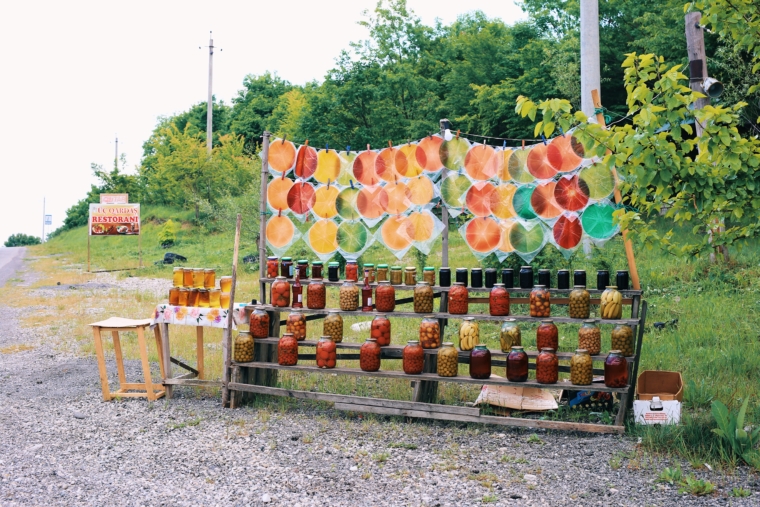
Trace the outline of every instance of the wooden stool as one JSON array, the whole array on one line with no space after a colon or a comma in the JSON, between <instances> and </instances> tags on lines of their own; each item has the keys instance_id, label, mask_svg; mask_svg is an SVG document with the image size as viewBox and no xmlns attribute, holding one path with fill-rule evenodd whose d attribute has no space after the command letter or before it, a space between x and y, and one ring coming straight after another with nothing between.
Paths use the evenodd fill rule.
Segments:
<instances>
[{"instance_id":1,"label":"wooden stool","mask_svg":"<svg viewBox=\"0 0 760 507\"><path fill-rule=\"evenodd\" d=\"M145 337L145 328L150 326L150 319L142 320L135 320L116 317L112 317L107 320L90 324L92 326L104 401L109 401L115 397L146 397L150 400L155 400L165 395L165 391L160 384L152 384ZM138 343L145 383L127 383L124 370L123 359L119 335L119 331L137 331ZM111 331L113 337L115 356L120 384L119 391L110 392L107 375L101 331ZM156 332L156 340L158 351L161 376L164 377L164 368L160 338ZM126 392L131 390L141 390L145 392Z\"/></svg>"}]
</instances>

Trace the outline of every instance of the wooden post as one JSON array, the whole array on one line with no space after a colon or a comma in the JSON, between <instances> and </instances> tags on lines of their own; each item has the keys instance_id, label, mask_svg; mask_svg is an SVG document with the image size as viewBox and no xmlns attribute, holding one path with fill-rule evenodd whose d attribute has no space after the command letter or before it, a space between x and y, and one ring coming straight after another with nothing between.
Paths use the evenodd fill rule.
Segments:
<instances>
[{"instance_id":1,"label":"wooden post","mask_svg":"<svg viewBox=\"0 0 760 507\"><path fill-rule=\"evenodd\" d=\"M638 274L631 242L627 237L627 230L623 230L622 232L632 285L635 290L640 290L640 280ZM601 103L598 90L592 90L591 93L594 107L597 111L596 116L597 121L602 127L606 127L606 124L603 113L601 111ZM615 183L614 197L617 204L621 204L622 198L619 188L619 178L616 169L613 167L612 172L614 177Z\"/></svg>"},{"instance_id":2,"label":"wooden post","mask_svg":"<svg viewBox=\"0 0 760 507\"><path fill-rule=\"evenodd\" d=\"M140 231L138 234L138 241L139 261L139 268L141 268L143 267L142 262L142 257L141 242L141 238L142 234L141 233L141 228Z\"/></svg>"},{"instance_id":3,"label":"wooden post","mask_svg":"<svg viewBox=\"0 0 760 507\"><path fill-rule=\"evenodd\" d=\"M231 365L232 333L233 319L232 319L235 302L235 296L238 258L241 224L241 214L237 215L236 225L232 269L232 282L230 292L230 298L227 317L227 325L224 330L223 343L223 373L222 406L227 407L229 403L229 394L228 385L230 381Z\"/></svg>"},{"instance_id":4,"label":"wooden post","mask_svg":"<svg viewBox=\"0 0 760 507\"><path fill-rule=\"evenodd\" d=\"M260 182L260 216L259 239L259 250L260 280L266 278L266 260L267 256L266 241L267 207L267 188L269 171L268 170L268 154L269 148L270 132L264 131L263 135L261 175ZM260 282L259 302L266 305L266 283Z\"/></svg>"},{"instance_id":5,"label":"wooden post","mask_svg":"<svg viewBox=\"0 0 760 507\"><path fill-rule=\"evenodd\" d=\"M90 264L90 260L91 256L90 251L91 225L89 228L88 226L87 247L87 272L89 273L91 268Z\"/></svg>"}]
</instances>

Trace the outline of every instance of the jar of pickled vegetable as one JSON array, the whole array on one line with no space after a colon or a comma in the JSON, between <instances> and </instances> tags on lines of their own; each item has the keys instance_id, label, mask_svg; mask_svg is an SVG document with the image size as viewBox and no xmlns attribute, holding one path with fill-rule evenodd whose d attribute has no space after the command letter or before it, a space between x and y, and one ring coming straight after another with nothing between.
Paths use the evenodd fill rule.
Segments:
<instances>
[{"instance_id":1,"label":"jar of pickled vegetable","mask_svg":"<svg viewBox=\"0 0 760 507\"><path fill-rule=\"evenodd\" d=\"M334 368L336 365L337 354L336 353L336 343L331 336L322 336L319 340L316 347L316 365L320 368Z\"/></svg>"},{"instance_id":2,"label":"jar of pickled vegetable","mask_svg":"<svg viewBox=\"0 0 760 507\"><path fill-rule=\"evenodd\" d=\"M290 312L286 321L286 329L288 333L292 333L297 341L305 340L306 336L306 317L300 312Z\"/></svg>"},{"instance_id":3,"label":"jar of pickled vegetable","mask_svg":"<svg viewBox=\"0 0 760 507\"><path fill-rule=\"evenodd\" d=\"M221 308L221 293L219 289L209 289L209 303L211 308Z\"/></svg>"},{"instance_id":4,"label":"jar of pickled vegetable","mask_svg":"<svg viewBox=\"0 0 760 507\"><path fill-rule=\"evenodd\" d=\"M411 286L416 284L416 267L406 267L404 273L404 281L405 285Z\"/></svg>"},{"instance_id":5,"label":"jar of pickled vegetable","mask_svg":"<svg viewBox=\"0 0 760 507\"><path fill-rule=\"evenodd\" d=\"M505 316L509 315L510 309L510 297L509 293L502 283L496 283L490 292L489 297L489 313L493 316Z\"/></svg>"},{"instance_id":6,"label":"jar of pickled vegetable","mask_svg":"<svg viewBox=\"0 0 760 507\"><path fill-rule=\"evenodd\" d=\"M330 262L328 265L328 281L335 282L339 281L339 262Z\"/></svg>"},{"instance_id":7,"label":"jar of pickled vegetable","mask_svg":"<svg viewBox=\"0 0 760 507\"><path fill-rule=\"evenodd\" d=\"M169 304L173 306L177 306L179 303L179 298L180 288L178 287L172 287L169 291Z\"/></svg>"},{"instance_id":8,"label":"jar of pickled vegetable","mask_svg":"<svg viewBox=\"0 0 760 507\"><path fill-rule=\"evenodd\" d=\"M466 288L468 285L468 273L469 273L467 268L457 268L455 271L455 283L462 283Z\"/></svg>"},{"instance_id":9,"label":"jar of pickled vegetable","mask_svg":"<svg viewBox=\"0 0 760 507\"><path fill-rule=\"evenodd\" d=\"M429 283L431 285L429 286L434 286L436 281L435 268L433 267L424 267L423 272L423 280Z\"/></svg>"},{"instance_id":10,"label":"jar of pickled vegetable","mask_svg":"<svg viewBox=\"0 0 760 507\"><path fill-rule=\"evenodd\" d=\"M528 371L529 367L527 354L524 350L522 346L513 346L507 358L507 364L506 373L508 381L513 382L525 382L528 378Z\"/></svg>"},{"instance_id":11,"label":"jar of pickled vegetable","mask_svg":"<svg viewBox=\"0 0 760 507\"><path fill-rule=\"evenodd\" d=\"M552 384L558 382L558 369L559 365L557 356L554 349L548 348L542 348L536 359L536 379L538 383L545 384Z\"/></svg>"},{"instance_id":12,"label":"jar of pickled vegetable","mask_svg":"<svg viewBox=\"0 0 760 507\"><path fill-rule=\"evenodd\" d=\"M389 281L381 281L376 288L375 293L375 303L376 311L381 312L392 312L395 308L395 290Z\"/></svg>"},{"instance_id":13,"label":"jar of pickled vegetable","mask_svg":"<svg viewBox=\"0 0 760 507\"><path fill-rule=\"evenodd\" d=\"M388 346L391 342L391 324L388 318L384 316L379 315L374 317L373 321L371 323L371 337L374 338L379 346Z\"/></svg>"},{"instance_id":14,"label":"jar of pickled vegetable","mask_svg":"<svg viewBox=\"0 0 760 507\"><path fill-rule=\"evenodd\" d=\"M455 377L458 373L458 352L454 347L452 342L444 342L438 353L437 364L437 372L440 377Z\"/></svg>"},{"instance_id":15,"label":"jar of pickled vegetable","mask_svg":"<svg viewBox=\"0 0 760 507\"><path fill-rule=\"evenodd\" d=\"M257 306L254 310L249 319L249 330L254 338L267 338L269 334L269 329L270 319L269 315L264 308Z\"/></svg>"},{"instance_id":16,"label":"jar of pickled vegetable","mask_svg":"<svg viewBox=\"0 0 760 507\"><path fill-rule=\"evenodd\" d=\"M483 288L483 273L482 268L472 268L470 272L470 286L473 288Z\"/></svg>"},{"instance_id":17,"label":"jar of pickled vegetable","mask_svg":"<svg viewBox=\"0 0 760 507\"><path fill-rule=\"evenodd\" d=\"M620 350L623 356L629 357L634 355L634 348L633 329L627 324L616 325L611 334L611 349Z\"/></svg>"},{"instance_id":18,"label":"jar of pickled vegetable","mask_svg":"<svg viewBox=\"0 0 760 507\"><path fill-rule=\"evenodd\" d=\"M345 279L356 282L358 281L358 266L356 260L347 260L345 267Z\"/></svg>"},{"instance_id":19,"label":"jar of pickled vegetable","mask_svg":"<svg viewBox=\"0 0 760 507\"><path fill-rule=\"evenodd\" d=\"M369 283L374 283L376 274L375 273L375 268L374 264L370 263L365 263L363 266L364 275L368 280Z\"/></svg>"},{"instance_id":20,"label":"jar of pickled vegetable","mask_svg":"<svg viewBox=\"0 0 760 507\"><path fill-rule=\"evenodd\" d=\"M193 271L193 288L200 289L204 287L204 268L194 268Z\"/></svg>"},{"instance_id":21,"label":"jar of pickled vegetable","mask_svg":"<svg viewBox=\"0 0 760 507\"><path fill-rule=\"evenodd\" d=\"M402 359L403 370L406 374L410 374L414 375L422 373L424 362L424 351L417 340L410 340L403 350Z\"/></svg>"},{"instance_id":22,"label":"jar of pickled vegetable","mask_svg":"<svg viewBox=\"0 0 760 507\"><path fill-rule=\"evenodd\" d=\"M192 288L188 290L188 302L187 306L190 307L198 307L199 305L199 290L195 288Z\"/></svg>"},{"instance_id":23,"label":"jar of pickled vegetable","mask_svg":"<svg viewBox=\"0 0 760 507\"><path fill-rule=\"evenodd\" d=\"M616 388L627 387L629 377L628 368L628 364L626 359L622 354L620 350L611 350L605 361L604 372L604 382L607 387Z\"/></svg>"},{"instance_id":24,"label":"jar of pickled vegetable","mask_svg":"<svg viewBox=\"0 0 760 507\"><path fill-rule=\"evenodd\" d=\"M283 334L278 343L278 364L285 366L292 366L297 364L298 358L298 339L291 333L290 332Z\"/></svg>"},{"instance_id":25,"label":"jar of pickled vegetable","mask_svg":"<svg viewBox=\"0 0 760 507\"><path fill-rule=\"evenodd\" d=\"M392 266L391 268L390 275L391 285L401 285L403 281L403 275L402 270L400 266Z\"/></svg>"},{"instance_id":26,"label":"jar of pickled vegetable","mask_svg":"<svg viewBox=\"0 0 760 507\"><path fill-rule=\"evenodd\" d=\"M307 287L307 308L312 309L324 309L326 302L326 288L322 278L313 278Z\"/></svg>"},{"instance_id":27,"label":"jar of pickled vegetable","mask_svg":"<svg viewBox=\"0 0 760 507\"><path fill-rule=\"evenodd\" d=\"M322 273L323 267L323 263L320 261L313 261L310 276L311 279L320 279L323 277Z\"/></svg>"},{"instance_id":28,"label":"jar of pickled vegetable","mask_svg":"<svg viewBox=\"0 0 760 507\"><path fill-rule=\"evenodd\" d=\"M381 356L381 348L376 339L370 336L360 348L360 367L362 371L372 372L380 370Z\"/></svg>"},{"instance_id":29,"label":"jar of pickled vegetable","mask_svg":"<svg viewBox=\"0 0 760 507\"><path fill-rule=\"evenodd\" d=\"M271 287L272 297L272 305L276 307L288 307L290 304L290 285L284 276L277 276Z\"/></svg>"},{"instance_id":30,"label":"jar of pickled vegetable","mask_svg":"<svg viewBox=\"0 0 760 507\"><path fill-rule=\"evenodd\" d=\"M302 259L297 261L297 268L298 274L301 279L306 279L308 278L309 264L308 260L304 259Z\"/></svg>"},{"instance_id":31,"label":"jar of pickled vegetable","mask_svg":"<svg viewBox=\"0 0 760 507\"><path fill-rule=\"evenodd\" d=\"M337 343L342 342L343 334L343 320L338 310L329 312L323 323L323 334L332 338Z\"/></svg>"},{"instance_id":32,"label":"jar of pickled vegetable","mask_svg":"<svg viewBox=\"0 0 760 507\"><path fill-rule=\"evenodd\" d=\"M291 287L292 297L292 308L303 308L303 287L300 281L300 275L297 271L295 275L295 280Z\"/></svg>"},{"instance_id":33,"label":"jar of pickled vegetable","mask_svg":"<svg viewBox=\"0 0 760 507\"><path fill-rule=\"evenodd\" d=\"M487 268L485 271L485 288L493 288L497 282L497 270L494 268Z\"/></svg>"},{"instance_id":34,"label":"jar of pickled vegetable","mask_svg":"<svg viewBox=\"0 0 760 507\"><path fill-rule=\"evenodd\" d=\"M267 259L267 278L276 278L278 275L278 270L279 264L277 256L268 256Z\"/></svg>"},{"instance_id":35,"label":"jar of pickled vegetable","mask_svg":"<svg viewBox=\"0 0 760 507\"><path fill-rule=\"evenodd\" d=\"M622 294L618 291L616 286L608 286L601 295L600 308L600 314L603 319L620 319L622 316Z\"/></svg>"},{"instance_id":36,"label":"jar of pickled vegetable","mask_svg":"<svg viewBox=\"0 0 760 507\"><path fill-rule=\"evenodd\" d=\"M215 269L204 269L204 288L209 289L215 288L216 284L215 275Z\"/></svg>"},{"instance_id":37,"label":"jar of pickled vegetable","mask_svg":"<svg viewBox=\"0 0 760 507\"><path fill-rule=\"evenodd\" d=\"M282 257L280 265L280 276L283 276L287 278L292 278L294 274L294 269L293 262L291 257Z\"/></svg>"},{"instance_id":38,"label":"jar of pickled vegetable","mask_svg":"<svg viewBox=\"0 0 760 507\"><path fill-rule=\"evenodd\" d=\"M232 282L232 277L230 276L223 276L221 277L220 278L220 289L222 293L229 293L231 292Z\"/></svg>"},{"instance_id":39,"label":"jar of pickled vegetable","mask_svg":"<svg viewBox=\"0 0 760 507\"><path fill-rule=\"evenodd\" d=\"M536 336L536 341L537 349L540 350L544 348L550 348L554 350L558 350L558 329L554 323L550 320L542 320L541 323L537 329Z\"/></svg>"},{"instance_id":40,"label":"jar of pickled vegetable","mask_svg":"<svg viewBox=\"0 0 760 507\"><path fill-rule=\"evenodd\" d=\"M442 287L451 287L451 272L449 267L441 267L439 270L439 280L438 284Z\"/></svg>"},{"instance_id":41,"label":"jar of pickled vegetable","mask_svg":"<svg viewBox=\"0 0 760 507\"><path fill-rule=\"evenodd\" d=\"M419 341L422 347L426 349L431 349L438 348L441 342L440 335L440 328L438 320L432 316L425 316L420 324L419 333Z\"/></svg>"},{"instance_id":42,"label":"jar of pickled vegetable","mask_svg":"<svg viewBox=\"0 0 760 507\"><path fill-rule=\"evenodd\" d=\"M449 289L448 306L448 310L450 314L458 314L463 315L468 313L468 303L469 297L468 290L465 284L461 282L457 282Z\"/></svg>"},{"instance_id":43,"label":"jar of pickled vegetable","mask_svg":"<svg viewBox=\"0 0 760 507\"><path fill-rule=\"evenodd\" d=\"M417 283L414 289L414 294L413 298L414 302L414 313L429 313L433 311L433 291L429 284L423 280Z\"/></svg>"},{"instance_id":44,"label":"jar of pickled vegetable","mask_svg":"<svg viewBox=\"0 0 760 507\"><path fill-rule=\"evenodd\" d=\"M460 350L465 351L472 350L475 346L479 344L479 324L471 317L464 318L459 330L460 346Z\"/></svg>"},{"instance_id":45,"label":"jar of pickled vegetable","mask_svg":"<svg viewBox=\"0 0 760 507\"><path fill-rule=\"evenodd\" d=\"M516 319L506 319L501 327L500 336L500 346L502 352L509 353L513 346L521 346L521 331Z\"/></svg>"},{"instance_id":46,"label":"jar of pickled vegetable","mask_svg":"<svg viewBox=\"0 0 760 507\"><path fill-rule=\"evenodd\" d=\"M376 281L378 282L389 281L389 269L387 264L377 264Z\"/></svg>"},{"instance_id":47,"label":"jar of pickled vegetable","mask_svg":"<svg viewBox=\"0 0 760 507\"><path fill-rule=\"evenodd\" d=\"M578 286L577 284L569 294L568 312L571 318L585 319L589 318L590 312L590 295L584 286Z\"/></svg>"},{"instance_id":48,"label":"jar of pickled vegetable","mask_svg":"<svg viewBox=\"0 0 760 507\"><path fill-rule=\"evenodd\" d=\"M254 351L254 339L250 333L240 332L235 339L234 346L234 361L238 363L245 363L253 361Z\"/></svg>"},{"instance_id":49,"label":"jar of pickled vegetable","mask_svg":"<svg viewBox=\"0 0 760 507\"><path fill-rule=\"evenodd\" d=\"M363 312L370 312L374 310L372 298L372 289L369 283L368 273L365 271L364 283L361 289L361 308Z\"/></svg>"},{"instance_id":50,"label":"jar of pickled vegetable","mask_svg":"<svg viewBox=\"0 0 760 507\"><path fill-rule=\"evenodd\" d=\"M184 277L183 276L183 268L179 267L175 267L174 269L173 267L173 286L178 287L178 288L183 286Z\"/></svg>"},{"instance_id":51,"label":"jar of pickled vegetable","mask_svg":"<svg viewBox=\"0 0 760 507\"><path fill-rule=\"evenodd\" d=\"M208 308L210 306L210 302L209 291L206 289L198 289L198 307L204 308Z\"/></svg>"},{"instance_id":52,"label":"jar of pickled vegetable","mask_svg":"<svg viewBox=\"0 0 760 507\"><path fill-rule=\"evenodd\" d=\"M179 289L178 297L178 301L177 306L188 307L189 289L184 288Z\"/></svg>"},{"instance_id":53,"label":"jar of pickled vegetable","mask_svg":"<svg viewBox=\"0 0 760 507\"><path fill-rule=\"evenodd\" d=\"M550 294L544 285L536 285L531 291L529 300L530 302L530 317L547 317L551 315L550 298Z\"/></svg>"},{"instance_id":54,"label":"jar of pickled vegetable","mask_svg":"<svg viewBox=\"0 0 760 507\"><path fill-rule=\"evenodd\" d=\"M491 375L491 353L485 345L478 344L470 351L470 376L474 379L488 379Z\"/></svg>"},{"instance_id":55,"label":"jar of pickled vegetable","mask_svg":"<svg viewBox=\"0 0 760 507\"><path fill-rule=\"evenodd\" d=\"M590 355L596 355L600 353L601 349L601 331L596 325L594 320L585 320L578 332L578 348L587 350Z\"/></svg>"},{"instance_id":56,"label":"jar of pickled vegetable","mask_svg":"<svg viewBox=\"0 0 760 507\"><path fill-rule=\"evenodd\" d=\"M573 385L590 385L593 380L593 362L588 351L584 349L577 349L571 359L570 364L570 380Z\"/></svg>"},{"instance_id":57,"label":"jar of pickled vegetable","mask_svg":"<svg viewBox=\"0 0 760 507\"><path fill-rule=\"evenodd\" d=\"M182 286L186 288L192 288L193 286L193 272L194 272L193 268L183 268L183 282Z\"/></svg>"},{"instance_id":58,"label":"jar of pickled vegetable","mask_svg":"<svg viewBox=\"0 0 760 507\"><path fill-rule=\"evenodd\" d=\"M339 295L339 306L342 311L356 311L359 305L359 290L355 283L346 279L340 288Z\"/></svg>"}]
</instances>

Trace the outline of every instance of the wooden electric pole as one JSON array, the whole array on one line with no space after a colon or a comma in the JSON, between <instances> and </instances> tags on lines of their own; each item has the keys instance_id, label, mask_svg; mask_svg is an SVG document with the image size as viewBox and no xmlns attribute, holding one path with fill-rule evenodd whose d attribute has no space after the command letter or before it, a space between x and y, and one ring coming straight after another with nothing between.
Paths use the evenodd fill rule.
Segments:
<instances>
[{"instance_id":1,"label":"wooden electric pole","mask_svg":"<svg viewBox=\"0 0 760 507\"><path fill-rule=\"evenodd\" d=\"M212 149L212 143L213 139L212 126L213 113L212 94L213 59L213 52L214 48L213 43L212 33L210 30L209 49L209 64L208 87L207 110L207 150L210 156Z\"/></svg>"},{"instance_id":2,"label":"wooden electric pole","mask_svg":"<svg viewBox=\"0 0 760 507\"><path fill-rule=\"evenodd\" d=\"M599 15L598 0L580 0L580 29L581 85L581 108L588 118L594 118L595 109L591 97L592 90L601 91L600 80L599 24Z\"/></svg>"}]
</instances>

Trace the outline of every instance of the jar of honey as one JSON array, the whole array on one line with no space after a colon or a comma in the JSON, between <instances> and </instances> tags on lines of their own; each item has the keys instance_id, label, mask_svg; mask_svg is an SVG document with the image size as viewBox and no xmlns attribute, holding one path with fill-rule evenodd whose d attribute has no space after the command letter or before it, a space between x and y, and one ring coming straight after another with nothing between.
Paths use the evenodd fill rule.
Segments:
<instances>
[{"instance_id":1,"label":"jar of honey","mask_svg":"<svg viewBox=\"0 0 760 507\"><path fill-rule=\"evenodd\" d=\"M193 288L198 288L196 289L204 288L204 268L194 268L193 271Z\"/></svg>"},{"instance_id":2,"label":"jar of honey","mask_svg":"<svg viewBox=\"0 0 760 507\"><path fill-rule=\"evenodd\" d=\"M179 302L179 296L180 288L178 287L172 287L169 291L169 304L173 306L178 306Z\"/></svg>"},{"instance_id":3,"label":"jar of honey","mask_svg":"<svg viewBox=\"0 0 760 507\"><path fill-rule=\"evenodd\" d=\"M188 305L189 293L189 289L183 287L183 288L179 289L178 296L178 301L177 306L187 307Z\"/></svg>"},{"instance_id":4,"label":"jar of honey","mask_svg":"<svg viewBox=\"0 0 760 507\"><path fill-rule=\"evenodd\" d=\"M221 292L226 293L227 293L231 292L232 282L232 277L230 276L222 276L220 279L220 288Z\"/></svg>"},{"instance_id":5,"label":"jar of honey","mask_svg":"<svg viewBox=\"0 0 760 507\"><path fill-rule=\"evenodd\" d=\"M193 286L193 268L182 268L183 274L183 281L182 286L186 288L192 288Z\"/></svg>"},{"instance_id":6,"label":"jar of honey","mask_svg":"<svg viewBox=\"0 0 760 507\"><path fill-rule=\"evenodd\" d=\"M198 289L198 307L204 308L208 308L210 305L209 291L206 289Z\"/></svg>"},{"instance_id":7,"label":"jar of honey","mask_svg":"<svg viewBox=\"0 0 760 507\"><path fill-rule=\"evenodd\" d=\"M173 286L178 287L182 287L183 285L184 280L183 273L183 268L179 267L175 267L174 269L173 267Z\"/></svg>"},{"instance_id":8,"label":"jar of honey","mask_svg":"<svg viewBox=\"0 0 760 507\"><path fill-rule=\"evenodd\" d=\"M204 289L212 289L216 287L215 274L215 269L204 269Z\"/></svg>"},{"instance_id":9,"label":"jar of honey","mask_svg":"<svg viewBox=\"0 0 760 507\"><path fill-rule=\"evenodd\" d=\"M198 289L194 288L190 288L192 289L188 289L188 302L187 306L190 307L198 307L199 305L199 294Z\"/></svg>"},{"instance_id":10,"label":"jar of honey","mask_svg":"<svg viewBox=\"0 0 760 507\"><path fill-rule=\"evenodd\" d=\"M219 289L209 289L209 306L212 308L221 308L221 302L220 298L221 292Z\"/></svg>"},{"instance_id":11,"label":"jar of honey","mask_svg":"<svg viewBox=\"0 0 760 507\"><path fill-rule=\"evenodd\" d=\"M228 292L221 292L220 290L220 307L223 308L229 308L230 300L230 293Z\"/></svg>"}]
</instances>

